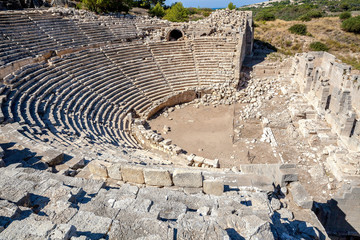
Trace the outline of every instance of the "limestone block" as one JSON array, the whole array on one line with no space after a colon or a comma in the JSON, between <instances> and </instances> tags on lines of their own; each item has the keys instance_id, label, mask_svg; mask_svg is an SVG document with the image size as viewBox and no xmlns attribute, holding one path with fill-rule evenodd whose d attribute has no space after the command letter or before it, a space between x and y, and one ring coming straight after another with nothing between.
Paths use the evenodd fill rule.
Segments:
<instances>
[{"instance_id":1,"label":"limestone block","mask_svg":"<svg viewBox=\"0 0 360 240\"><path fill-rule=\"evenodd\" d=\"M197 172L189 170L176 169L174 172L173 177L173 182L175 186L186 187L194 187L194 188L198 187L202 187L202 176L201 172Z\"/></svg>"},{"instance_id":2,"label":"limestone block","mask_svg":"<svg viewBox=\"0 0 360 240\"><path fill-rule=\"evenodd\" d=\"M172 141L171 139L166 139L164 140L163 141L164 145L169 145L173 142Z\"/></svg>"},{"instance_id":3,"label":"limestone block","mask_svg":"<svg viewBox=\"0 0 360 240\"><path fill-rule=\"evenodd\" d=\"M279 183L281 186L282 187L286 185L286 184L290 182L294 182L298 181L298 175L296 170L296 166L293 164L284 164L279 167L280 173L279 177L280 177Z\"/></svg>"},{"instance_id":4,"label":"limestone block","mask_svg":"<svg viewBox=\"0 0 360 240\"><path fill-rule=\"evenodd\" d=\"M76 170L80 168L83 168L85 165L85 159L82 157L75 157L73 158L67 162L66 163L71 169Z\"/></svg>"},{"instance_id":5,"label":"limestone block","mask_svg":"<svg viewBox=\"0 0 360 240\"><path fill-rule=\"evenodd\" d=\"M171 176L170 175L169 171L161 169L155 169L145 168L144 170L144 174L145 182L147 185L158 186L171 186L172 184Z\"/></svg>"},{"instance_id":6,"label":"limestone block","mask_svg":"<svg viewBox=\"0 0 360 240\"><path fill-rule=\"evenodd\" d=\"M290 184L290 191L292 195L294 202L300 207L307 209L311 209L313 205L313 202L311 198L303 186L298 182L294 182Z\"/></svg>"},{"instance_id":7,"label":"limestone block","mask_svg":"<svg viewBox=\"0 0 360 240\"><path fill-rule=\"evenodd\" d=\"M50 239L48 236L50 232L54 229L56 225L49 221L43 220L45 221L39 221L37 220L33 217L28 217L20 221L19 220L11 222L9 226L3 231L0 234L0 239Z\"/></svg>"},{"instance_id":8,"label":"limestone block","mask_svg":"<svg viewBox=\"0 0 360 240\"><path fill-rule=\"evenodd\" d=\"M145 182L143 171L143 168L139 166L138 166L125 165L121 167L121 172L123 180L123 181L133 183L144 184Z\"/></svg>"},{"instance_id":9,"label":"limestone block","mask_svg":"<svg viewBox=\"0 0 360 240\"><path fill-rule=\"evenodd\" d=\"M84 235L91 239L95 235L92 233L96 233L98 235L104 235L107 233L112 222L112 219L95 215L93 212L82 211L80 210L69 222L68 224L76 226L77 231L79 232L83 232Z\"/></svg>"},{"instance_id":10,"label":"limestone block","mask_svg":"<svg viewBox=\"0 0 360 240\"><path fill-rule=\"evenodd\" d=\"M272 198L270 204L271 202L271 206L273 210L279 210L281 207L281 203L278 199L274 198Z\"/></svg>"},{"instance_id":11,"label":"limestone block","mask_svg":"<svg viewBox=\"0 0 360 240\"><path fill-rule=\"evenodd\" d=\"M293 220L294 218L294 216L292 212L286 208L282 208L276 211L280 214L280 217L284 219Z\"/></svg>"},{"instance_id":12,"label":"limestone block","mask_svg":"<svg viewBox=\"0 0 360 240\"><path fill-rule=\"evenodd\" d=\"M162 201L164 202L153 203L155 204L151 207L150 211L154 213L159 212L159 217L163 219L172 220L178 219L180 215L184 215L187 211L188 210L187 206L183 203L176 201Z\"/></svg>"},{"instance_id":13,"label":"limestone block","mask_svg":"<svg viewBox=\"0 0 360 240\"><path fill-rule=\"evenodd\" d=\"M88 167L91 173L95 175L100 177L107 178L108 176L107 168L101 163L97 161L91 161L88 165Z\"/></svg>"},{"instance_id":14,"label":"limestone block","mask_svg":"<svg viewBox=\"0 0 360 240\"><path fill-rule=\"evenodd\" d=\"M204 193L209 194L221 196L224 191L224 185L222 180L212 180L208 179L203 181L203 189Z\"/></svg>"},{"instance_id":15,"label":"limestone block","mask_svg":"<svg viewBox=\"0 0 360 240\"><path fill-rule=\"evenodd\" d=\"M20 210L14 203L9 202L5 200L0 200L0 226L4 226L10 222L12 220L18 216L19 216L21 211Z\"/></svg>"},{"instance_id":16,"label":"limestone block","mask_svg":"<svg viewBox=\"0 0 360 240\"><path fill-rule=\"evenodd\" d=\"M122 180L121 169L121 165L119 164L112 164L114 165L110 165L107 169L109 177L113 179L121 181Z\"/></svg>"},{"instance_id":17,"label":"limestone block","mask_svg":"<svg viewBox=\"0 0 360 240\"><path fill-rule=\"evenodd\" d=\"M74 236L76 235L76 227L72 225L68 224L58 224L54 230L49 234L49 238L52 239L69 239Z\"/></svg>"},{"instance_id":18,"label":"limestone block","mask_svg":"<svg viewBox=\"0 0 360 240\"><path fill-rule=\"evenodd\" d=\"M177 154L181 153L182 150L183 149L177 146L175 148L174 146L173 152Z\"/></svg>"},{"instance_id":19,"label":"limestone block","mask_svg":"<svg viewBox=\"0 0 360 240\"><path fill-rule=\"evenodd\" d=\"M199 194L203 192L203 191L202 187L194 188L190 188L186 187L182 189L185 191L183 192L189 195L195 194Z\"/></svg>"},{"instance_id":20,"label":"limestone block","mask_svg":"<svg viewBox=\"0 0 360 240\"><path fill-rule=\"evenodd\" d=\"M63 160L64 154L61 152L52 149L45 151L42 155L42 159L40 160L46 163L50 166L54 166L61 163Z\"/></svg>"}]
</instances>

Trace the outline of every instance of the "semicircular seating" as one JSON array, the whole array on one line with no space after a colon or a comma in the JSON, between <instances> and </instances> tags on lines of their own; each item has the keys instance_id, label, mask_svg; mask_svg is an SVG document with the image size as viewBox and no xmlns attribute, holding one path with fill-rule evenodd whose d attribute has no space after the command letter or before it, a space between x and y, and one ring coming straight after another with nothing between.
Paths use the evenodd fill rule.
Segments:
<instances>
[{"instance_id":1,"label":"semicircular seating","mask_svg":"<svg viewBox=\"0 0 360 240\"><path fill-rule=\"evenodd\" d=\"M153 19L139 21L130 17L118 16L98 16L84 17L79 13L61 13L56 10L30 10L0 12L0 61L3 65L0 69L12 65L5 72L15 71L5 77L2 75L5 86L1 98L1 112L0 119L6 122L18 122L23 129L22 134L33 141L46 142L55 147L59 146L72 151L89 146L95 146L99 149L127 148L138 149L143 148L131 134L131 115L144 116L149 109L153 109L170 96L180 94L188 89L209 88L216 84L232 81L234 77L234 62L238 56L236 40L223 37L198 37L168 42L142 39L144 29L157 31L164 27L169 27L169 23L159 20L160 25L154 28ZM27 58L32 60L13 65L13 63Z\"/></svg>"},{"instance_id":2,"label":"semicircular seating","mask_svg":"<svg viewBox=\"0 0 360 240\"><path fill-rule=\"evenodd\" d=\"M46 61L25 66L6 78L6 83L10 88L7 92L7 101L2 105L3 109L5 120L19 122L29 134L34 134L38 140L69 146L81 148L81 139L85 138L100 145L105 143L117 146L124 146L132 148L142 148L130 134L131 126L131 120L126 116L134 111L139 115L162 99L189 88L209 86L220 81L204 77L202 71L211 71L211 64L205 69L197 63L200 58L190 45L205 41L196 39L192 42L187 41L173 42L156 42L149 44L135 42L110 45L98 48L83 50L58 57L53 57ZM218 52L210 51L205 51L200 57L211 57ZM224 81L228 80L228 74L224 74L220 79ZM219 71L217 75L223 74Z\"/></svg>"}]
</instances>

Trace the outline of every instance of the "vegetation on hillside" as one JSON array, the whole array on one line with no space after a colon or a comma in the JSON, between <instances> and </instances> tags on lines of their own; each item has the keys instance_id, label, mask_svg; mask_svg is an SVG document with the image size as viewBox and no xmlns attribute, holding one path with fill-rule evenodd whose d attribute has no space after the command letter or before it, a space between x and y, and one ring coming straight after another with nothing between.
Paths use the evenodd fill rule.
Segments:
<instances>
[{"instance_id":1,"label":"vegetation on hillside","mask_svg":"<svg viewBox=\"0 0 360 240\"><path fill-rule=\"evenodd\" d=\"M301 35L306 35L307 33L307 28L305 24L296 24L294 25L293 25L288 29L291 33Z\"/></svg>"},{"instance_id":2,"label":"vegetation on hillside","mask_svg":"<svg viewBox=\"0 0 360 240\"><path fill-rule=\"evenodd\" d=\"M353 32L359 34L360 34L360 16L356 16L358 17L351 17L342 22L341 28L346 31L349 32Z\"/></svg>"},{"instance_id":3,"label":"vegetation on hillside","mask_svg":"<svg viewBox=\"0 0 360 240\"><path fill-rule=\"evenodd\" d=\"M339 16L339 17L341 20L345 20L352 17L351 13L349 12L342 12Z\"/></svg>"},{"instance_id":4,"label":"vegetation on hillside","mask_svg":"<svg viewBox=\"0 0 360 240\"><path fill-rule=\"evenodd\" d=\"M315 51L328 51L329 49L324 43L316 41L316 42L309 43L311 44L309 46L310 50Z\"/></svg>"},{"instance_id":5,"label":"vegetation on hillside","mask_svg":"<svg viewBox=\"0 0 360 240\"><path fill-rule=\"evenodd\" d=\"M244 7L239 9L253 11L255 31L255 38L262 42L267 43L277 49L281 53L292 55L291 54L312 50L327 51L335 55L344 62L360 70L360 16L356 16L355 11L360 11L360 0L339 0L335 1L331 0L285 0L278 2L265 2L255 7ZM180 1L170 6L164 5L165 0L82 0L83 5L95 12L126 11L132 7L140 7L148 9L150 15L176 22L192 21L202 19L210 15L213 10L209 8L185 8ZM228 6L229 9L236 9L236 7L231 1Z\"/></svg>"},{"instance_id":6,"label":"vegetation on hillside","mask_svg":"<svg viewBox=\"0 0 360 240\"><path fill-rule=\"evenodd\" d=\"M274 15L276 19L280 19L288 21L295 20L309 21L313 18L318 18L324 16L328 13L333 12L358 11L360 10L360 0L342 0L338 1L324 0L296 0L292 3L288 0L284 0L286 1L274 2L265 6L265 2L262 7L244 7L240 10L246 10L253 11L253 15L255 16L255 20L259 16L270 15Z\"/></svg>"},{"instance_id":7,"label":"vegetation on hillside","mask_svg":"<svg viewBox=\"0 0 360 240\"><path fill-rule=\"evenodd\" d=\"M153 8L149 10L149 14L153 17L157 17L161 18L165 16L165 13L166 15L164 8L160 5L162 4L158 3Z\"/></svg>"},{"instance_id":8,"label":"vegetation on hillside","mask_svg":"<svg viewBox=\"0 0 360 240\"><path fill-rule=\"evenodd\" d=\"M83 4L88 10L96 12L98 13L109 12L128 12L132 6L133 2L132 0L82 0L82 4L78 4L77 7L81 8Z\"/></svg>"},{"instance_id":9,"label":"vegetation on hillside","mask_svg":"<svg viewBox=\"0 0 360 240\"><path fill-rule=\"evenodd\" d=\"M188 21L188 11L183 5L181 2L178 2L170 8L166 10L165 15L163 18L170 21L175 22L181 22Z\"/></svg>"},{"instance_id":10,"label":"vegetation on hillside","mask_svg":"<svg viewBox=\"0 0 360 240\"><path fill-rule=\"evenodd\" d=\"M293 55L296 53L311 51L327 51L334 55L345 63L352 65L355 68L360 70L360 35L349 32L346 32L341 29L341 20L337 17L325 17L323 18L314 19L308 22L276 20L268 22L262 21L256 22L255 33L255 38L261 41L269 44L275 47L278 52L288 55ZM294 33L290 33L289 28L296 24L304 24L306 27L307 35L299 35Z\"/></svg>"},{"instance_id":11,"label":"vegetation on hillside","mask_svg":"<svg viewBox=\"0 0 360 240\"><path fill-rule=\"evenodd\" d=\"M229 3L227 8L230 10L232 10L236 9L236 6L231 2Z\"/></svg>"}]
</instances>

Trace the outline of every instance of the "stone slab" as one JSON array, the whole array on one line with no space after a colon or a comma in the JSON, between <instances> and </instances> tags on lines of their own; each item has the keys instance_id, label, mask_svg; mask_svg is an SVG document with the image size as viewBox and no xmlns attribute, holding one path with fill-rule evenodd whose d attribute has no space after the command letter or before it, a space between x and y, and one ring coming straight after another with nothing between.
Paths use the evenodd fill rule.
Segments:
<instances>
[{"instance_id":1,"label":"stone slab","mask_svg":"<svg viewBox=\"0 0 360 240\"><path fill-rule=\"evenodd\" d=\"M198 187L202 187L203 183L202 175L201 172L199 172L188 170L176 169L173 174L173 182L175 186L186 187L192 187L196 188Z\"/></svg>"},{"instance_id":2,"label":"stone slab","mask_svg":"<svg viewBox=\"0 0 360 240\"><path fill-rule=\"evenodd\" d=\"M303 208L306 209L311 209L313 205L313 202L307 191L305 189L299 182L294 182L290 184L290 191L292 195L294 201L298 206Z\"/></svg>"},{"instance_id":3,"label":"stone slab","mask_svg":"<svg viewBox=\"0 0 360 240\"><path fill-rule=\"evenodd\" d=\"M48 150L42 153L42 156L41 161L45 162L46 163L50 166L54 166L60 164L63 160L64 155L63 153L56 150L51 150L53 149L49 150Z\"/></svg>"},{"instance_id":4,"label":"stone slab","mask_svg":"<svg viewBox=\"0 0 360 240\"><path fill-rule=\"evenodd\" d=\"M203 189L204 193L209 194L221 196L224 191L224 185L222 180L212 180L208 179L203 181Z\"/></svg>"},{"instance_id":5,"label":"stone slab","mask_svg":"<svg viewBox=\"0 0 360 240\"><path fill-rule=\"evenodd\" d=\"M121 168L121 173L123 180L123 181L127 182L140 184L144 184L145 182L143 171L143 168L139 166L125 165L124 164Z\"/></svg>"},{"instance_id":6,"label":"stone slab","mask_svg":"<svg viewBox=\"0 0 360 240\"><path fill-rule=\"evenodd\" d=\"M157 169L145 168L144 170L144 174L145 182L147 185L156 186L171 186L172 184L172 180L169 171L161 169Z\"/></svg>"}]
</instances>

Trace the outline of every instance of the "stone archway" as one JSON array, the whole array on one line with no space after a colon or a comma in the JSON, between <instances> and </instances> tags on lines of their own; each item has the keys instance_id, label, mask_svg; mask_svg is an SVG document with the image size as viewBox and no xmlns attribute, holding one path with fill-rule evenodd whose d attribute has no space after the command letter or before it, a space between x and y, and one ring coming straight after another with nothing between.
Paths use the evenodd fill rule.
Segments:
<instances>
[{"instance_id":1,"label":"stone archway","mask_svg":"<svg viewBox=\"0 0 360 240\"><path fill-rule=\"evenodd\" d=\"M167 35L167 41L176 41L184 36L183 32L181 30L177 29L172 29L174 30L169 31Z\"/></svg>"}]
</instances>

